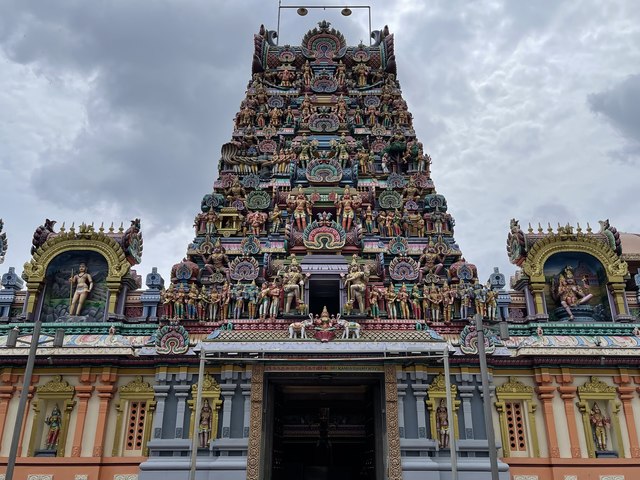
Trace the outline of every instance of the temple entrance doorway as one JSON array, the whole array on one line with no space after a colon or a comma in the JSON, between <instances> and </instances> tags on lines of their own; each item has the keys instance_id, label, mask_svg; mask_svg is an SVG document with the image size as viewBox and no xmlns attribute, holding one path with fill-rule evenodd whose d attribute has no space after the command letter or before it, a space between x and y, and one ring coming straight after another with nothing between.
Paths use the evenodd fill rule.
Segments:
<instances>
[{"instance_id":1,"label":"temple entrance doorway","mask_svg":"<svg viewBox=\"0 0 640 480\"><path fill-rule=\"evenodd\" d=\"M380 379L375 377L352 378L326 373L294 379L272 378L270 382L266 439L267 474L265 478L269 480L377 480L382 479L383 418L379 415L382 410Z\"/></svg>"},{"instance_id":2,"label":"temple entrance doorway","mask_svg":"<svg viewBox=\"0 0 640 480\"><path fill-rule=\"evenodd\" d=\"M309 281L309 313L316 315L321 313L325 305L330 314L337 315L340 311L340 279L313 279L313 276Z\"/></svg>"}]
</instances>

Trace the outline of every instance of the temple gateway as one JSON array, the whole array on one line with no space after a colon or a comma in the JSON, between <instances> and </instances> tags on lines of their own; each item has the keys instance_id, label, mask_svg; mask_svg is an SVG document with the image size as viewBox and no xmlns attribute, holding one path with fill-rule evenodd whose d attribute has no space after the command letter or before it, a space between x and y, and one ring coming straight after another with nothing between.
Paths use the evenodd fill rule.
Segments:
<instances>
[{"instance_id":1,"label":"temple gateway","mask_svg":"<svg viewBox=\"0 0 640 480\"><path fill-rule=\"evenodd\" d=\"M141 223L60 225L49 219L36 229L22 276L12 267L3 275L0 301L0 478L51 480L241 480L429 480L460 479L569 480L640 478L640 369L639 275L629 275L640 266L640 236L618 232L607 220L598 225L532 226L505 219L506 252L518 271L509 283L499 271L481 273L464 256L454 237L454 220L431 175L432 158L417 135L398 80L393 34L386 28L373 32L371 45L349 46L343 35L323 20L294 46L276 44L274 32L261 27L254 39L252 74L236 115L232 137L220 148L219 174L195 211L194 238L170 272L148 272L145 283L132 267L140 262L143 248ZM0 221L0 260L8 246Z\"/></svg>"}]
</instances>

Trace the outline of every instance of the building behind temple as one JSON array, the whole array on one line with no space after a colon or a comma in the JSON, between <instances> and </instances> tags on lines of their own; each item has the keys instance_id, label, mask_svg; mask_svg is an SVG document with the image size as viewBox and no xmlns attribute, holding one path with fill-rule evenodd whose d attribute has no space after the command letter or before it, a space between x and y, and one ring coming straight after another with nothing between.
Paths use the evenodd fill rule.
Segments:
<instances>
[{"instance_id":1,"label":"building behind temple","mask_svg":"<svg viewBox=\"0 0 640 480\"><path fill-rule=\"evenodd\" d=\"M431 176L431 159L417 135L398 81L393 36L386 28L372 33L372 45L348 46L344 36L322 21L295 46L278 46L273 32L261 27L254 40L252 76L236 117L232 139L222 146L218 178L197 209L194 238L171 271L147 273L145 284L132 268L142 260L142 223L136 218L128 228L90 224L68 227L49 220L37 228L22 277L12 267L3 277L0 299L0 473L6 466L34 323L42 321L42 334L19 441L15 478L113 480L188 478L192 439L197 436L198 479L450 479L453 438L461 478L490 478L489 451L482 402L490 401L499 452L500 479L550 479L627 478L638 478L640 410L640 325L638 299L640 256L640 236L620 233L605 220L598 226L521 227L517 219L505 224L508 257L519 269L508 287L501 272L479 273L454 240L454 221ZM482 315L492 399L482 398L475 315ZM453 400L448 408L442 354L449 351ZM198 377L198 356L206 351L205 375ZM8 246L0 224L0 259ZM203 397L197 409L198 386Z\"/></svg>"}]
</instances>

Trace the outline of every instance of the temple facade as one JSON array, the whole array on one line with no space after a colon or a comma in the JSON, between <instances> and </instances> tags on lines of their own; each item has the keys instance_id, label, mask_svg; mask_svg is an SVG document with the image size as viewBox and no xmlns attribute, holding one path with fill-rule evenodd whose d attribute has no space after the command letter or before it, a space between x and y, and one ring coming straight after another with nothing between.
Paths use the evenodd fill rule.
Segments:
<instances>
[{"instance_id":1,"label":"temple facade","mask_svg":"<svg viewBox=\"0 0 640 480\"><path fill-rule=\"evenodd\" d=\"M3 480L13 446L17 451L14 480L186 480L193 465L199 479L286 480L290 479L445 480L457 469L459 479L491 479L490 449L496 447L500 480L640 479L640 318L639 297L640 236L618 232L607 220L598 226L521 227L519 221L505 219L506 252L518 271L509 281L498 270L482 273L464 257L454 238L454 221L431 176L431 159L417 135L398 81L393 36L386 27L372 33L372 44L349 46L343 35L323 20L294 46L277 46L274 33L262 27L255 36L252 75L236 116L232 138L222 148L212 192L205 192L194 219L194 238L170 272L151 271L143 281L133 268L141 261L143 246L141 221L135 218L127 228L92 224L65 226L48 219L34 233L31 254L20 275L13 266L2 277L0 299L0 476ZM479 356L483 348L488 368L490 399L484 396ZM30 344L38 342L31 382L25 385ZM0 220L0 261L8 247ZM24 394L27 406L20 416L20 397ZM490 425L495 433L495 445L489 445ZM484 422L488 403L492 421Z\"/></svg>"}]
</instances>

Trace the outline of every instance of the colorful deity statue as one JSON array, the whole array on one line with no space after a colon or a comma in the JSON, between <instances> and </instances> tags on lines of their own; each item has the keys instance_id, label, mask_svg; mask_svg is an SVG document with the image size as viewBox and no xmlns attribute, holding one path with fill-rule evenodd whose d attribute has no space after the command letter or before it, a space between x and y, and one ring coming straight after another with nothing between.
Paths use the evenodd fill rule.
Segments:
<instances>
[{"instance_id":1,"label":"colorful deity statue","mask_svg":"<svg viewBox=\"0 0 640 480\"><path fill-rule=\"evenodd\" d=\"M355 210L359 208L362 202L360 195L356 193L352 194L350 189L347 185L344 190L343 195L335 202L337 209L337 215L342 217L342 227L348 232L351 228L353 220L355 216Z\"/></svg>"},{"instance_id":2,"label":"colorful deity statue","mask_svg":"<svg viewBox=\"0 0 640 480\"><path fill-rule=\"evenodd\" d=\"M286 270L283 277L283 289L285 296L285 313L290 313L292 304L295 299L295 306L297 307L302 300L302 296L304 291L305 280L309 277L302 274L302 270L298 263L296 256L292 254L291 259L291 263Z\"/></svg>"},{"instance_id":3,"label":"colorful deity statue","mask_svg":"<svg viewBox=\"0 0 640 480\"><path fill-rule=\"evenodd\" d=\"M208 303L209 297L205 286L203 285L200 290L196 306L197 314L197 321L204 321L208 312Z\"/></svg>"},{"instance_id":4,"label":"colorful deity statue","mask_svg":"<svg viewBox=\"0 0 640 480\"><path fill-rule=\"evenodd\" d=\"M211 436L212 420L212 415L213 413L208 398L203 399L203 404L200 413L198 425L198 430L199 444L200 448L204 448L208 447L209 441Z\"/></svg>"},{"instance_id":5,"label":"colorful deity statue","mask_svg":"<svg viewBox=\"0 0 640 480\"><path fill-rule=\"evenodd\" d=\"M389 286L385 293L385 297L387 312L387 318L393 320L397 320L397 313L396 308L397 294L394 286L391 282Z\"/></svg>"},{"instance_id":6,"label":"colorful deity statue","mask_svg":"<svg viewBox=\"0 0 640 480\"><path fill-rule=\"evenodd\" d=\"M490 284L487 284L486 303L487 316L490 321L495 321L497 316L497 300L498 292L491 288Z\"/></svg>"},{"instance_id":7,"label":"colorful deity statue","mask_svg":"<svg viewBox=\"0 0 640 480\"><path fill-rule=\"evenodd\" d=\"M431 316L431 320L439 323L443 300L443 296L439 288L435 284L431 284L429 291L429 300Z\"/></svg>"},{"instance_id":8,"label":"colorful deity statue","mask_svg":"<svg viewBox=\"0 0 640 480\"><path fill-rule=\"evenodd\" d=\"M380 313L379 303L381 295L380 289L374 287L369 290L369 304L371 317L376 320L379 319Z\"/></svg>"},{"instance_id":9,"label":"colorful deity statue","mask_svg":"<svg viewBox=\"0 0 640 480\"><path fill-rule=\"evenodd\" d=\"M72 289L74 284L77 286L73 295L69 311L70 316L80 315L85 301L93 289L93 280L91 275L87 271L86 264L82 263L79 266L79 270L77 274L71 276L69 280Z\"/></svg>"},{"instance_id":10,"label":"colorful deity statue","mask_svg":"<svg viewBox=\"0 0 640 480\"><path fill-rule=\"evenodd\" d=\"M365 313L365 296L368 280L369 282L369 270L367 266L363 267L357 264L357 255L354 254L349 269L348 273L345 278L345 288L347 291L347 301L353 306L357 301L359 313Z\"/></svg>"},{"instance_id":11,"label":"colorful deity statue","mask_svg":"<svg viewBox=\"0 0 640 480\"><path fill-rule=\"evenodd\" d=\"M559 300L561 305L567 312L571 321L574 317L571 308L588 302L594 296L589 291L588 279L585 275L582 279L582 285L578 284L574 276L573 269L571 266L566 266L561 274L560 274L556 288L556 295Z\"/></svg>"},{"instance_id":12,"label":"colorful deity statue","mask_svg":"<svg viewBox=\"0 0 640 480\"><path fill-rule=\"evenodd\" d=\"M313 78L313 72L311 68L308 60L303 64L302 71L303 81L304 85L307 90L310 89L312 80Z\"/></svg>"},{"instance_id":13,"label":"colorful deity statue","mask_svg":"<svg viewBox=\"0 0 640 480\"><path fill-rule=\"evenodd\" d=\"M282 293L282 289L277 282L272 282L269 288L270 303L270 307L269 316L271 320L275 320L279 313L280 302L280 298Z\"/></svg>"},{"instance_id":14,"label":"colorful deity statue","mask_svg":"<svg viewBox=\"0 0 640 480\"><path fill-rule=\"evenodd\" d=\"M192 320L196 319L197 311L197 304L199 297L199 293L195 283L191 285L191 286L187 294L186 304L187 312L187 319Z\"/></svg>"},{"instance_id":15,"label":"colorful deity statue","mask_svg":"<svg viewBox=\"0 0 640 480\"><path fill-rule=\"evenodd\" d=\"M269 315L270 299L270 287L268 282L264 282L262 286L258 296L259 310L259 317L262 321Z\"/></svg>"},{"instance_id":16,"label":"colorful deity statue","mask_svg":"<svg viewBox=\"0 0 640 480\"><path fill-rule=\"evenodd\" d=\"M45 423L48 427L48 430L46 440L46 449L50 450L57 449L60 431L61 430L62 420L61 412L58 405L59 404L55 404L50 415L45 419Z\"/></svg>"},{"instance_id":17,"label":"colorful deity statue","mask_svg":"<svg viewBox=\"0 0 640 480\"><path fill-rule=\"evenodd\" d=\"M370 159L370 155L369 151L365 148L361 147L357 153L357 157L359 168L359 174L368 174L369 172Z\"/></svg>"},{"instance_id":18,"label":"colorful deity statue","mask_svg":"<svg viewBox=\"0 0 640 480\"><path fill-rule=\"evenodd\" d=\"M445 323L451 322L455 297L455 291L452 287L451 289L446 281L441 290L443 302L442 300L443 319Z\"/></svg>"},{"instance_id":19,"label":"colorful deity statue","mask_svg":"<svg viewBox=\"0 0 640 480\"><path fill-rule=\"evenodd\" d=\"M240 319L244 311L244 304L245 300L244 295L244 286L239 282L231 288L231 295L233 302L233 319Z\"/></svg>"},{"instance_id":20,"label":"colorful deity statue","mask_svg":"<svg viewBox=\"0 0 640 480\"><path fill-rule=\"evenodd\" d=\"M397 295L397 299L399 306L401 317L403 319L410 319L409 298L409 293L407 290L406 284L403 283L399 290Z\"/></svg>"},{"instance_id":21,"label":"colorful deity statue","mask_svg":"<svg viewBox=\"0 0 640 480\"><path fill-rule=\"evenodd\" d=\"M164 317L169 318L174 318L174 309L173 309L175 298L174 285L170 284L168 288L161 292L160 296L164 311Z\"/></svg>"},{"instance_id":22,"label":"colorful deity statue","mask_svg":"<svg viewBox=\"0 0 640 480\"><path fill-rule=\"evenodd\" d=\"M444 449L449 448L450 431L449 426L448 414L448 410L445 403L445 399L441 398L438 406L436 410L436 424L438 436L438 440L439 448Z\"/></svg>"},{"instance_id":23,"label":"colorful deity statue","mask_svg":"<svg viewBox=\"0 0 640 480\"><path fill-rule=\"evenodd\" d=\"M366 65L366 63L362 62L354 66L353 70L356 75L356 81L358 87L363 87L367 86L367 78L370 71L370 67Z\"/></svg>"},{"instance_id":24,"label":"colorful deity statue","mask_svg":"<svg viewBox=\"0 0 640 480\"><path fill-rule=\"evenodd\" d=\"M230 284L226 281L222 284L222 289L220 293L220 302L221 322L227 322L229 314L229 308L231 299Z\"/></svg>"},{"instance_id":25,"label":"colorful deity statue","mask_svg":"<svg viewBox=\"0 0 640 480\"><path fill-rule=\"evenodd\" d=\"M221 296L215 286L212 286L209 295L208 304L209 302L209 321L216 321L217 319L221 300Z\"/></svg>"},{"instance_id":26,"label":"colorful deity statue","mask_svg":"<svg viewBox=\"0 0 640 480\"><path fill-rule=\"evenodd\" d=\"M607 451L607 428L610 424L610 419L603 415L597 403L594 402L589 417L593 432L596 444L596 449L600 451Z\"/></svg>"},{"instance_id":27,"label":"colorful deity statue","mask_svg":"<svg viewBox=\"0 0 640 480\"><path fill-rule=\"evenodd\" d=\"M428 274L438 275L443 267L443 256L437 253L436 249L432 242L428 242L430 243L424 248L423 252L418 261L420 267L420 271L423 275Z\"/></svg>"},{"instance_id":28,"label":"colorful deity statue","mask_svg":"<svg viewBox=\"0 0 640 480\"><path fill-rule=\"evenodd\" d=\"M339 88L340 88L344 87L346 79L346 67L340 59L337 69L336 67L336 72L335 77Z\"/></svg>"},{"instance_id":29,"label":"colorful deity statue","mask_svg":"<svg viewBox=\"0 0 640 480\"><path fill-rule=\"evenodd\" d=\"M482 285L477 279L473 287L474 301L475 309L476 313L486 317L487 312L486 308L487 292L486 286Z\"/></svg>"},{"instance_id":30,"label":"colorful deity statue","mask_svg":"<svg viewBox=\"0 0 640 480\"><path fill-rule=\"evenodd\" d=\"M429 298L429 294L430 292L429 287L426 283L423 285L423 289L421 297L422 301L422 308L425 320L432 319L431 314L431 309L430 311L431 306Z\"/></svg>"},{"instance_id":31,"label":"colorful deity statue","mask_svg":"<svg viewBox=\"0 0 640 480\"><path fill-rule=\"evenodd\" d=\"M266 213L260 212L250 212L247 216L247 221L250 227L252 234L256 236L260 236L262 230L267 220L268 216Z\"/></svg>"},{"instance_id":32,"label":"colorful deity statue","mask_svg":"<svg viewBox=\"0 0 640 480\"><path fill-rule=\"evenodd\" d=\"M184 319L185 315L185 306L187 294L186 288L188 287L182 285L178 285L174 297L174 318L180 319Z\"/></svg>"},{"instance_id":33,"label":"colorful deity statue","mask_svg":"<svg viewBox=\"0 0 640 480\"><path fill-rule=\"evenodd\" d=\"M473 287L463 282L458 285L458 295L460 299L460 319L467 319L469 316L470 310L473 300Z\"/></svg>"},{"instance_id":34,"label":"colorful deity statue","mask_svg":"<svg viewBox=\"0 0 640 480\"><path fill-rule=\"evenodd\" d=\"M411 290L410 295L410 300L413 317L417 320L422 320L421 302L422 298L420 290L418 284L414 284Z\"/></svg>"},{"instance_id":35,"label":"colorful deity statue","mask_svg":"<svg viewBox=\"0 0 640 480\"><path fill-rule=\"evenodd\" d=\"M287 202L290 208L293 212L293 218L296 224L297 228L301 231L305 229L307 225L307 215L312 216L312 202L308 200L300 185L294 195L293 191L288 197Z\"/></svg>"},{"instance_id":36,"label":"colorful deity statue","mask_svg":"<svg viewBox=\"0 0 640 480\"><path fill-rule=\"evenodd\" d=\"M258 296L259 292L254 279L250 285L245 285L244 290L244 296L247 303L249 318L252 320L256 318L256 309L258 300Z\"/></svg>"},{"instance_id":37,"label":"colorful deity statue","mask_svg":"<svg viewBox=\"0 0 640 480\"><path fill-rule=\"evenodd\" d=\"M208 270L211 274L220 273L226 277L228 269L229 260L225 249L222 245L218 237L210 254L201 256L204 263L204 269Z\"/></svg>"},{"instance_id":38,"label":"colorful deity statue","mask_svg":"<svg viewBox=\"0 0 640 480\"><path fill-rule=\"evenodd\" d=\"M226 190L226 196L229 204L231 204L237 200L244 201L246 197L246 193L245 189L242 185L237 177L234 177L232 183Z\"/></svg>"},{"instance_id":39,"label":"colorful deity statue","mask_svg":"<svg viewBox=\"0 0 640 480\"><path fill-rule=\"evenodd\" d=\"M278 233L280 229L282 220L282 213L280 209L277 204L276 204L271 212L270 216L271 224L271 233Z\"/></svg>"},{"instance_id":40,"label":"colorful deity statue","mask_svg":"<svg viewBox=\"0 0 640 480\"><path fill-rule=\"evenodd\" d=\"M363 221L367 233L372 234L374 230L374 219L373 212L371 206L372 205L368 205L366 211L365 209Z\"/></svg>"}]
</instances>

